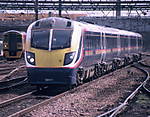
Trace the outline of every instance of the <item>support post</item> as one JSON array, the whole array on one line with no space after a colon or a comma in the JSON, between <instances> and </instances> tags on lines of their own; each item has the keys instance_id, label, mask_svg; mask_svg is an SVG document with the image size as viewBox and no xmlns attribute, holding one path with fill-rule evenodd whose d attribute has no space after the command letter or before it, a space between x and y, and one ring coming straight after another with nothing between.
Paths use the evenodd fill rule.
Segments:
<instances>
[{"instance_id":1,"label":"support post","mask_svg":"<svg viewBox=\"0 0 150 117\"><path fill-rule=\"evenodd\" d=\"M59 12L59 17L61 17L62 13L61 15L62 9L62 2L63 1L59 0L59 10L58 8Z\"/></svg>"},{"instance_id":2,"label":"support post","mask_svg":"<svg viewBox=\"0 0 150 117\"><path fill-rule=\"evenodd\" d=\"M38 0L35 0L35 20L38 20Z\"/></svg>"},{"instance_id":3,"label":"support post","mask_svg":"<svg viewBox=\"0 0 150 117\"><path fill-rule=\"evenodd\" d=\"M121 0L117 0L116 5L116 17L121 16Z\"/></svg>"}]
</instances>

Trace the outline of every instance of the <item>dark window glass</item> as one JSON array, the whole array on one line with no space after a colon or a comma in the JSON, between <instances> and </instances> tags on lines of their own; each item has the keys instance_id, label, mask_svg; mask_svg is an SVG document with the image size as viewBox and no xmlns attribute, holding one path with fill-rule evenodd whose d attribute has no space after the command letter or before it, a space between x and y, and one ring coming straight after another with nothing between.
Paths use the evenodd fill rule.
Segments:
<instances>
[{"instance_id":1,"label":"dark window glass","mask_svg":"<svg viewBox=\"0 0 150 117\"><path fill-rule=\"evenodd\" d=\"M67 48L70 47L71 43L72 30L68 29L60 30L61 29L57 30L56 29L54 30L53 31L52 43L51 48L52 50L57 49Z\"/></svg>"},{"instance_id":2,"label":"dark window glass","mask_svg":"<svg viewBox=\"0 0 150 117\"><path fill-rule=\"evenodd\" d=\"M136 45L136 41L133 37L131 40L131 47L137 46Z\"/></svg>"},{"instance_id":3,"label":"dark window glass","mask_svg":"<svg viewBox=\"0 0 150 117\"><path fill-rule=\"evenodd\" d=\"M137 46L142 46L142 41L139 37L139 42L138 40L139 45Z\"/></svg>"},{"instance_id":4,"label":"dark window glass","mask_svg":"<svg viewBox=\"0 0 150 117\"><path fill-rule=\"evenodd\" d=\"M107 34L106 32L105 36L106 40L107 45L106 43L108 49L117 48L117 35L111 34Z\"/></svg>"},{"instance_id":5,"label":"dark window glass","mask_svg":"<svg viewBox=\"0 0 150 117\"><path fill-rule=\"evenodd\" d=\"M86 31L85 34L85 38L84 43L85 49L95 49L100 47L99 43L100 45L100 33L98 32L92 32Z\"/></svg>"},{"instance_id":6,"label":"dark window glass","mask_svg":"<svg viewBox=\"0 0 150 117\"><path fill-rule=\"evenodd\" d=\"M34 30L32 31L31 40L31 46L35 48L43 49L48 50L49 48L49 42L50 30Z\"/></svg>"},{"instance_id":7,"label":"dark window glass","mask_svg":"<svg viewBox=\"0 0 150 117\"><path fill-rule=\"evenodd\" d=\"M13 33L9 33L8 38L9 51L12 52L17 50L17 34Z\"/></svg>"},{"instance_id":8,"label":"dark window glass","mask_svg":"<svg viewBox=\"0 0 150 117\"><path fill-rule=\"evenodd\" d=\"M121 43L121 47L128 47L128 36L122 35L120 37Z\"/></svg>"}]
</instances>

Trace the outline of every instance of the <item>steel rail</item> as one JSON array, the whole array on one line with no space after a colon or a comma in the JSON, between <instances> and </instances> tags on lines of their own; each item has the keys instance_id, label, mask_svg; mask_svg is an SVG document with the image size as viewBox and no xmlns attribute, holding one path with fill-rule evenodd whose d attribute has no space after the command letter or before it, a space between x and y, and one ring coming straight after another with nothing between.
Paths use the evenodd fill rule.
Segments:
<instances>
[{"instance_id":1,"label":"steel rail","mask_svg":"<svg viewBox=\"0 0 150 117\"><path fill-rule=\"evenodd\" d=\"M146 94L150 94L150 90L146 87L147 83L146 81L144 85L143 83L143 89L148 93ZM139 62L142 66L149 67L150 69L150 65L145 64L141 62ZM149 80L150 80L150 79L149 78Z\"/></svg>"},{"instance_id":2,"label":"steel rail","mask_svg":"<svg viewBox=\"0 0 150 117\"><path fill-rule=\"evenodd\" d=\"M142 71L146 74L146 78L145 76L146 79L135 91L131 93L132 94L128 96L130 97L127 97L125 101L112 113L109 117L113 117L117 115L119 112L120 110L121 112L121 109L127 105L129 101L130 100L138 93L139 89L141 89L143 86L149 79L150 78L149 73L148 71L136 66L133 66L136 68Z\"/></svg>"},{"instance_id":3,"label":"steel rail","mask_svg":"<svg viewBox=\"0 0 150 117\"><path fill-rule=\"evenodd\" d=\"M146 82L143 86L144 90L149 94L150 94L150 91L146 86L147 83Z\"/></svg>"},{"instance_id":4,"label":"steel rail","mask_svg":"<svg viewBox=\"0 0 150 117\"><path fill-rule=\"evenodd\" d=\"M6 77L9 77L14 73L22 68L26 67L24 66L26 65L21 65L23 66L20 66L11 71L8 75L4 76Z\"/></svg>"},{"instance_id":5,"label":"steel rail","mask_svg":"<svg viewBox=\"0 0 150 117\"><path fill-rule=\"evenodd\" d=\"M1 108L12 103L19 101L26 98L27 97L32 94L36 92L36 90L33 91L22 95L21 95L11 99L4 101L0 103L0 108Z\"/></svg>"},{"instance_id":6,"label":"steel rail","mask_svg":"<svg viewBox=\"0 0 150 117\"><path fill-rule=\"evenodd\" d=\"M12 79L8 81L2 82L0 82L0 84L3 84L4 86L5 87L0 86L0 91L12 88L26 83L27 79L27 77L25 76L21 76L23 77L17 77L19 78ZM18 82L16 83L11 84L13 85L6 86L6 82L8 84L11 82Z\"/></svg>"},{"instance_id":7,"label":"steel rail","mask_svg":"<svg viewBox=\"0 0 150 117\"><path fill-rule=\"evenodd\" d=\"M14 69L12 67L13 70L5 73L9 73L8 74L3 76L0 80L10 77L12 74L20 70L20 69L25 67L25 65L21 65L23 66L20 66ZM10 67L10 69L11 69L11 68ZM0 75L1 75L1 74L0 73Z\"/></svg>"},{"instance_id":8,"label":"steel rail","mask_svg":"<svg viewBox=\"0 0 150 117\"><path fill-rule=\"evenodd\" d=\"M57 100L57 99L62 97L68 94L69 91L65 92L61 94L58 95L46 100L41 102L41 103L36 104L30 107L24 109L9 116L7 117L19 117L24 115L30 112L35 109L36 109L41 106L43 106L47 104L51 101Z\"/></svg>"},{"instance_id":9,"label":"steel rail","mask_svg":"<svg viewBox=\"0 0 150 117\"><path fill-rule=\"evenodd\" d=\"M94 80L93 81L85 83L73 89L60 94L53 97L42 102L27 108L20 111L9 116L10 117L19 117L24 115L30 112L35 109L40 108L38 107L43 106L47 104L48 104L48 103L58 99L59 98L60 98L70 93L75 92L75 91L81 89L79 88L88 87L90 82L91 84L92 83L97 82L98 78ZM110 74L106 74L101 77L105 77ZM116 72L120 70L122 69L118 69L113 72ZM129 65L123 68L127 68L131 65Z\"/></svg>"},{"instance_id":10,"label":"steel rail","mask_svg":"<svg viewBox=\"0 0 150 117\"><path fill-rule=\"evenodd\" d=\"M109 115L109 117L113 117L117 115L121 110L121 109L125 108L125 105L126 107L128 103L132 98L133 100L133 98L143 86L146 82L150 79L149 72L141 68L134 66L136 65L131 65L134 67L140 70L146 74L146 75L145 79L147 80L143 80L145 81L141 84L139 84L141 85L137 87L136 90L133 91L125 100L122 104L106 112L102 114L97 116L98 117L104 117ZM143 61L142 59L141 61Z\"/></svg>"}]
</instances>

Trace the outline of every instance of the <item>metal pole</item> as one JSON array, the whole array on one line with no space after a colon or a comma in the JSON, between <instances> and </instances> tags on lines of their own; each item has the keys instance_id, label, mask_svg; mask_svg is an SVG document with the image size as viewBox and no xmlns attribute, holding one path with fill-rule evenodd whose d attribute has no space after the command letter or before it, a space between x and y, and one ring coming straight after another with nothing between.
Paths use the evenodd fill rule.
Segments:
<instances>
[{"instance_id":1,"label":"metal pole","mask_svg":"<svg viewBox=\"0 0 150 117\"><path fill-rule=\"evenodd\" d=\"M62 2L63 1L59 0L59 10L58 8L59 12L59 17L61 17L62 13L61 15L62 9Z\"/></svg>"},{"instance_id":2,"label":"metal pole","mask_svg":"<svg viewBox=\"0 0 150 117\"><path fill-rule=\"evenodd\" d=\"M38 0L35 0L35 20L38 20Z\"/></svg>"},{"instance_id":3,"label":"metal pole","mask_svg":"<svg viewBox=\"0 0 150 117\"><path fill-rule=\"evenodd\" d=\"M121 0L117 0L116 5L116 17L121 16Z\"/></svg>"}]
</instances>

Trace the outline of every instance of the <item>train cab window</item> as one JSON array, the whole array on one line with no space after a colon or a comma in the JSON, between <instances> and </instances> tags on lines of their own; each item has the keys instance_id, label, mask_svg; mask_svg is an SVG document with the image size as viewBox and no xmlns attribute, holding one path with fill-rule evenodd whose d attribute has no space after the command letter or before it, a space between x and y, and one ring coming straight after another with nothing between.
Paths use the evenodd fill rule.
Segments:
<instances>
[{"instance_id":1,"label":"train cab window","mask_svg":"<svg viewBox=\"0 0 150 117\"><path fill-rule=\"evenodd\" d=\"M17 36L17 42L23 43L22 42L22 35L20 34L15 35Z\"/></svg>"},{"instance_id":2,"label":"train cab window","mask_svg":"<svg viewBox=\"0 0 150 117\"><path fill-rule=\"evenodd\" d=\"M52 41L51 48L52 50L59 49L67 48L71 46L71 44L72 30L70 29L54 29L53 32Z\"/></svg>"},{"instance_id":3,"label":"train cab window","mask_svg":"<svg viewBox=\"0 0 150 117\"><path fill-rule=\"evenodd\" d=\"M49 48L49 42L50 30L33 30L31 36L31 47L42 49L48 50Z\"/></svg>"}]
</instances>

